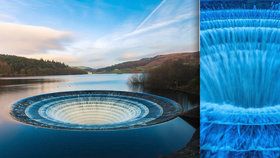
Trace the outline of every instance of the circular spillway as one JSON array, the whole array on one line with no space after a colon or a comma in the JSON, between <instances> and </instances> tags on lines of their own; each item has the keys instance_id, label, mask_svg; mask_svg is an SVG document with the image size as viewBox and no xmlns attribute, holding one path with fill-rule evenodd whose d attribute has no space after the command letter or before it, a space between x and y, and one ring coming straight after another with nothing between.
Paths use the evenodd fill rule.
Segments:
<instances>
[{"instance_id":1,"label":"circular spillway","mask_svg":"<svg viewBox=\"0 0 280 158\"><path fill-rule=\"evenodd\" d=\"M218 3L233 5L230 1L224 2L216 2L213 0L202 0L200 42L201 46L200 73L201 93L200 91L201 103L201 131L200 140L202 157L280 157L280 143L280 81L280 52L280 10L271 8L267 9L246 8L246 5L235 8L225 7ZM211 5L217 6L218 8L211 7ZM246 3L243 0L239 3ZM234 5L238 6L237 1Z\"/></svg>"},{"instance_id":2,"label":"circular spillway","mask_svg":"<svg viewBox=\"0 0 280 158\"><path fill-rule=\"evenodd\" d=\"M12 108L11 115L18 121L28 124L41 127L57 129L80 130L109 130L133 128L157 124L163 122L167 121L176 117L181 113L182 109L180 105L173 101L163 97L144 93L140 93L116 91L74 91L70 92L63 92L44 94L23 99L15 103Z\"/></svg>"}]
</instances>

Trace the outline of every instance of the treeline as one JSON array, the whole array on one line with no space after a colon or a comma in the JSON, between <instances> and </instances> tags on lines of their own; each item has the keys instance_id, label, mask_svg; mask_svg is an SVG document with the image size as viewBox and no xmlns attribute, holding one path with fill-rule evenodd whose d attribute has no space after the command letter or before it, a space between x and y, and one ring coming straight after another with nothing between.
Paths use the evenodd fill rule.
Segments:
<instances>
[{"instance_id":1,"label":"treeline","mask_svg":"<svg viewBox=\"0 0 280 158\"><path fill-rule=\"evenodd\" d=\"M199 66L198 62L194 62L192 63L188 62L185 60L178 60L176 61L166 62L162 64L156 68L152 69L145 73L141 74L136 74L131 77L129 81L130 84L134 86L138 86L140 85L147 89L162 89L179 90L192 93L199 94Z\"/></svg>"},{"instance_id":2,"label":"treeline","mask_svg":"<svg viewBox=\"0 0 280 158\"><path fill-rule=\"evenodd\" d=\"M82 74L86 74L88 72L75 68L73 68L63 63L54 61L46 60L41 59L41 60L32 59L10 55L1 55L0 53L0 76L29 76L58 75Z\"/></svg>"}]
</instances>

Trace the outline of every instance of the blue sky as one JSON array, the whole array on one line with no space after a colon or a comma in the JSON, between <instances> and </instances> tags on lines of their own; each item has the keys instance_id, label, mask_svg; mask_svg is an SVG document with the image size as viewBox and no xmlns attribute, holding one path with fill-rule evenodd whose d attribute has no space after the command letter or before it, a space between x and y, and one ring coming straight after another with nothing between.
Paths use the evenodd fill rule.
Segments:
<instances>
[{"instance_id":1,"label":"blue sky","mask_svg":"<svg viewBox=\"0 0 280 158\"><path fill-rule=\"evenodd\" d=\"M197 51L198 29L197 21L198 17L197 9L198 5L196 0L92 0L0 0L0 53L17 55L35 58L53 59L58 61L62 61L73 66L81 65L93 67L101 67L110 65L125 61L162 54L187 51Z\"/></svg>"}]
</instances>

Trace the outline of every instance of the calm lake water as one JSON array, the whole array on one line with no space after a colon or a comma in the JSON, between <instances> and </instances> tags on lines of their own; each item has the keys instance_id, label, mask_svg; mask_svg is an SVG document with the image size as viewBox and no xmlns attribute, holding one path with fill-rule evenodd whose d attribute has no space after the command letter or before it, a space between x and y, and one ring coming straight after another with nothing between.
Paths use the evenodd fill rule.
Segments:
<instances>
[{"instance_id":1,"label":"calm lake water","mask_svg":"<svg viewBox=\"0 0 280 158\"><path fill-rule=\"evenodd\" d=\"M126 157L133 158L139 157L143 158L154 157L162 157L170 154L182 148L187 144L195 130L194 128L180 118L176 118L167 122L143 128L113 131L73 131L46 129L26 125L13 120L9 114L10 108L13 103L20 99L30 96L46 93L63 91L84 90L111 90L134 91L144 91L139 88L131 88L127 83L130 74L101 74L99 75L78 75L58 76L36 77L0 78L0 158L53 158L57 157L62 158L75 158L79 157L84 158L103 157L101 158L109 157L122 158ZM166 92L160 91L154 92L148 91L152 93L170 98L185 106L185 111L193 106L191 97L181 93L175 92Z\"/></svg>"}]
</instances>

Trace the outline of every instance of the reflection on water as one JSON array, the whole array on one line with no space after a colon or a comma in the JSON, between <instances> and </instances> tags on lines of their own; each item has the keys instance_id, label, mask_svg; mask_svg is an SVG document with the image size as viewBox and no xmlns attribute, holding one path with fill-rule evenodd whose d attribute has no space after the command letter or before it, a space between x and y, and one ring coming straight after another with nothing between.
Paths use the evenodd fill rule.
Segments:
<instances>
[{"instance_id":1,"label":"reflection on water","mask_svg":"<svg viewBox=\"0 0 280 158\"><path fill-rule=\"evenodd\" d=\"M64 131L37 128L16 122L10 117L9 112L11 104L20 99L30 96L46 93L63 91L84 90L111 90L136 91L127 85L127 80L132 75L128 74L115 75L117 74L104 74L100 75L80 75L36 77L4 78L0 78L0 157L78 157L158 157L169 154L183 147L190 139L195 129L179 118L157 125L144 128L129 130L98 132ZM191 108L193 103L188 100L188 95L176 92L164 92L148 92L168 97L182 104L187 108Z\"/></svg>"}]
</instances>

